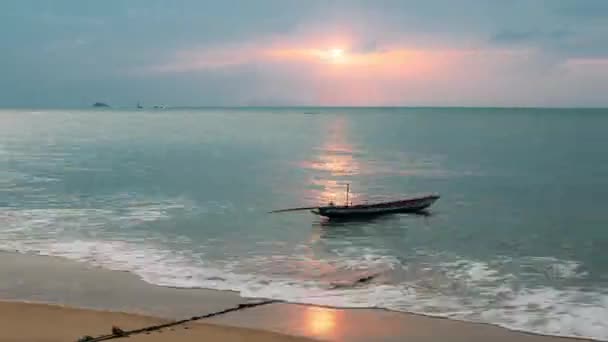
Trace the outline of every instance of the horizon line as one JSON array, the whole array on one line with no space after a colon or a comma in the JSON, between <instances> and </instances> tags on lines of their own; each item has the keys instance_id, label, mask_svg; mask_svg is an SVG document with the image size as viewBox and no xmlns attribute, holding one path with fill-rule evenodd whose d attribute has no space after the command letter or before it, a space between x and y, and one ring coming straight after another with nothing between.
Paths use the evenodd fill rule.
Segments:
<instances>
[{"instance_id":1,"label":"horizon line","mask_svg":"<svg viewBox=\"0 0 608 342\"><path fill-rule=\"evenodd\" d=\"M154 109L160 110L181 109L282 109L305 108L345 109L441 109L588 109L597 110L608 109L608 105L604 106L532 106L522 105L504 106L448 105L397 105L359 106L337 105L254 105L250 106L246 105L178 105L176 106L167 106L164 108L144 107L139 110ZM25 110L30 109L34 110L43 109L51 109L55 110L68 109L94 109L98 110L119 109L131 109L138 110L136 107L123 105L119 106L111 106L107 108L97 108L90 106L50 106L46 107L36 106L20 106L8 107L0 106L0 110Z\"/></svg>"}]
</instances>

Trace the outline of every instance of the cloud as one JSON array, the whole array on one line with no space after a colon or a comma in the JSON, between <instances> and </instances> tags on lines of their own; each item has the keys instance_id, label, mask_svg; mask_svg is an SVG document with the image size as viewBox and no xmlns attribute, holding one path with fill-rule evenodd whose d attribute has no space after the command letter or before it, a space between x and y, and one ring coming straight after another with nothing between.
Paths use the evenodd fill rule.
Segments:
<instances>
[{"instance_id":1,"label":"cloud","mask_svg":"<svg viewBox=\"0 0 608 342\"><path fill-rule=\"evenodd\" d=\"M511 1L461 0L457 5L447 0L322 1L247 0L218 2L195 0L172 1L110 0L85 4L76 0L9 0L0 2L0 37L4 51L0 58L0 106L29 106L35 93L36 103L51 105L86 105L99 94L112 103L160 102L177 105L302 104L373 104L534 105L550 101L562 105L608 103L605 94L606 75L604 61L608 56L608 27L605 23L608 3L602 0L571 1L567 0ZM585 89L587 93L568 91L574 85Z\"/></svg>"},{"instance_id":2,"label":"cloud","mask_svg":"<svg viewBox=\"0 0 608 342\"><path fill-rule=\"evenodd\" d=\"M410 103L422 104L428 101L453 105L456 98L472 98L489 84L496 83L492 78L500 69L529 73L529 60L536 53L528 49L480 48L422 48L394 45L376 46L372 49L360 49L361 44L355 39L344 39L345 45L326 45L327 40L321 39L321 43L315 44L316 35L309 37L300 36L296 39L280 37L242 44L190 49L177 52L169 62L152 68L147 71L156 74L188 73L204 75L222 70L227 73L236 74L249 70L254 75L249 88L250 94L240 94L241 104L259 103L264 99L272 99L273 104L281 101L277 98L289 96L294 104L319 105L400 105ZM336 47L340 48L340 54L333 53ZM297 45L304 41L306 45Z\"/></svg>"},{"instance_id":3,"label":"cloud","mask_svg":"<svg viewBox=\"0 0 608 342\"><path fill-rule=\"evenodd\" d=\"M568 30L561 29L545 32L536 30L534 31L527 31L505 30L501 31L497 33L491 37L490 41L496 43L516 43L523 42L544 41L548 41L561 40L568 37L573 35L574 33Z\"/></svg>"}]
</instances>

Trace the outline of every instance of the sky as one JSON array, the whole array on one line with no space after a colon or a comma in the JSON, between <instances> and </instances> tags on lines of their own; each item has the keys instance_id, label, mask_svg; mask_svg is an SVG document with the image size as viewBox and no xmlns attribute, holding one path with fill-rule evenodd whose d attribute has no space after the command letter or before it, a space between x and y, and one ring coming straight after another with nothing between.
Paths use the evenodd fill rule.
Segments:
<instances>
[{"instance_id":1,"label":"sky","mask_svg":"<svg viewBox=\"0 0 608 342\"><path fill-rule=\"evenodd\" d=\"M185 106L501 106L608 107L608 0L420 0L319 1L315 0L166 0L1 0L0 8L0 107L82 107L100 101L116 106L154 105Z\"/></svg>"}]
</instances>

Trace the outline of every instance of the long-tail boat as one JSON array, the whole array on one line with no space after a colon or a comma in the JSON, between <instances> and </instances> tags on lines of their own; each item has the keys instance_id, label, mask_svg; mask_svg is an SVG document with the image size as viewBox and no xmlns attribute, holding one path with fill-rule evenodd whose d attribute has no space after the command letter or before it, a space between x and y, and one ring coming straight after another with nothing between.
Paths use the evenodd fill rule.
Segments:
<instances>
[{"instance_id":1,"label":"long-tail boat","mask_svg":"<svg viewBox=\"0 0 608 342\"><path fill-rule=\"evenodd\" d=\"M370 216L393 213L418 213L426 209L439 199L440 195L434 194L417 196L393 201L373 203L369 203L352 205L348 200L350 187L347 184L346 197L346 205L336 205L330 202L329 205L323 206L294 208L271 211L271 213L282 212L305 210L309 210L313 213L322 216L330 218L344 218L366 216Z\"/></svg>"}]
</instances>

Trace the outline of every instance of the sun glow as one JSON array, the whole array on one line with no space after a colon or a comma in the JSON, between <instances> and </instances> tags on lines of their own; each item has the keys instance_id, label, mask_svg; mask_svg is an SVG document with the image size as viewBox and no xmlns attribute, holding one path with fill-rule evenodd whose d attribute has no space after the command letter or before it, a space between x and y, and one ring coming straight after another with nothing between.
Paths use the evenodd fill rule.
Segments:
<instances>
[{"instance_id":1,"label":"sun glow","mask_svg":"<svg viewBox=\"0 0 608 342\"><path fill-rule=\"evenodd\" d=\"M344 53L344 50L339 48L334 48L329 51L332 58L338 58L343 57Z\"/></svg>"},{"instance_id":2,"label":"sun glow","mask_svg":"<svg viewBox=\"0 0 608 342\"><path fill-rule=\"evenodd\" d=\"M340 48L330 48L321 54L323 58L331 62L336 63L344 62L345 60L345 53L344 49Z\"/></svg>"}]
</instances>

